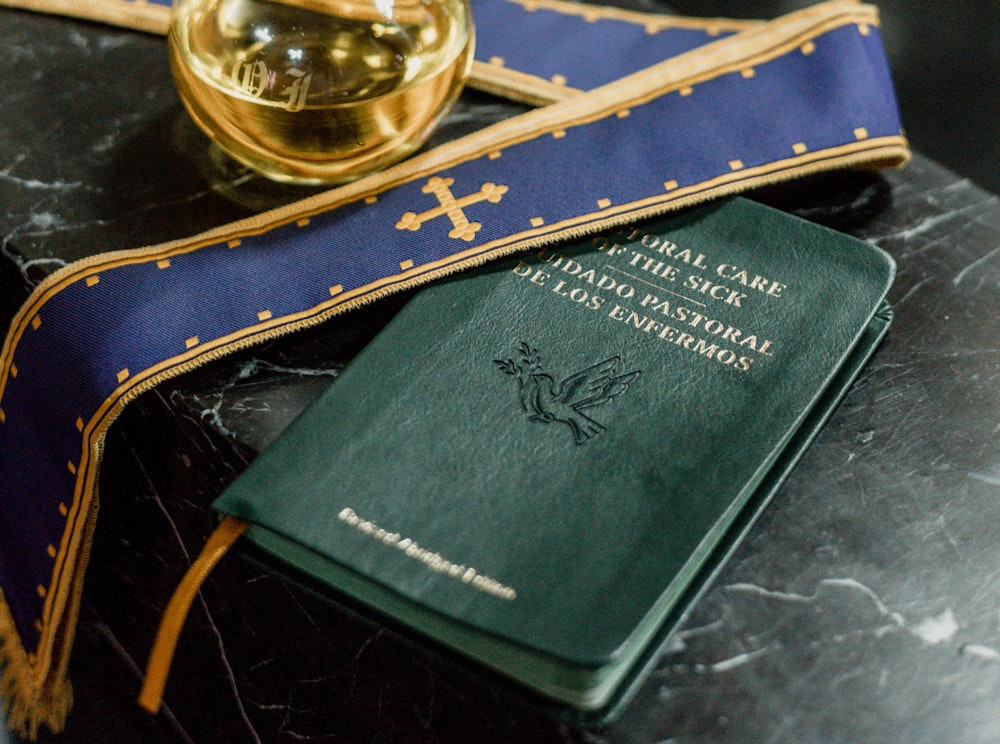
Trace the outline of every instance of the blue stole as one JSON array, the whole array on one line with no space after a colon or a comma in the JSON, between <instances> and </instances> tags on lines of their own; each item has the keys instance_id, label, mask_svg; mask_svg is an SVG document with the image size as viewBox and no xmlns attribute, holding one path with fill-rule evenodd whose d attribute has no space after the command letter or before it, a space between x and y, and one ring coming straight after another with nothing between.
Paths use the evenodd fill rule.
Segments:
<instances>
[{"instance_id":1,"label":"blue stole","mask_svg":"<svg viewBox=\"0 0 1000 744\"><path fill-rule=\"evenodd\" d=\"M12 723L32 736L41 724L60 729L72 697L66 675L89 543L95 527L97 478L105 432L129 401L158 383L234 350L316 324L372 300L514 252L638 220L731 193L834 168L899 166L908 158L874 8L846 0L836 0L768 22L701 20L644 14L550 0L471 0L477 27L477 51L471 85L539 107L414 157L381 173L278 209L183 240L127 251L98 254L61 269L40 284L14 318L0 355L0 645L5 668L2 688ZM166 30L167 0L0 0L0 4L90 18L153 32Z\"/></svg>"}]
</instances>

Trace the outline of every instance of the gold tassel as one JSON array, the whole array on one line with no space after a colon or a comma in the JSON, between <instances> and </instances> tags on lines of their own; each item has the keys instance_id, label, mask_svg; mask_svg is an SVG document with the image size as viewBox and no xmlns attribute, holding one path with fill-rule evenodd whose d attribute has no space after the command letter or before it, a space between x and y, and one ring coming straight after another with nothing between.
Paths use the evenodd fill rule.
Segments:
<instances>
[{"instance_id":1,"label":"gold tassel","mask_svg":"<svg viewBox=\"0 0 1000 744\"><path fill-rule=\"evenodd\" d=\"M151 713L156 714L161 706L163 694L177 643L191 605L201 586L213 568L249 526L246 522L227 516L211 535L199 555L190 567L175 591L165 611L148 660L144 682L138 700L140 706Z\"/></svg>"},{"instance_id":2,"label":"gold tassel","mask_svg":"<svg viewBox=\"0 0 1000 744\"><path fill-rule=\"evenodd\" d=\"M40 726L45 725L55 734L61 731L73 702L72 688L67 680L51 678L43 681L35 679L35 671L31 662L18 641L19 637L2 592L0 592L0 698L3 702L2 708L10 728L31 741L37 738Z\"/></svg>"}]
</instances>

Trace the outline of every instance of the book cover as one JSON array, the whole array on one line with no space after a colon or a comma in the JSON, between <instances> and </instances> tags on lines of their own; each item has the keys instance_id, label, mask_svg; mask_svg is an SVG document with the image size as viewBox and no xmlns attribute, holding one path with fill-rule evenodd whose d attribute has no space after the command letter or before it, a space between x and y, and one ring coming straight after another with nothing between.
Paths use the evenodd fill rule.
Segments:
<instances>
[{"instance_id":1,"label":"book cover","mask_svg":"<svg viewBox=\"0 0 1000 744\"><path fill-rule=\"evenodd\" d=\"M602 710L621 696L664 632L730 551L861 367L888 325L883 302L894 275L892 259L873 246L749 201L736 199L486 267L422 289L326 391L214 503L219 512L251 523L247 535L260 546L340 592L552 699L584 711Z\"/></svg>"}]
</instances>

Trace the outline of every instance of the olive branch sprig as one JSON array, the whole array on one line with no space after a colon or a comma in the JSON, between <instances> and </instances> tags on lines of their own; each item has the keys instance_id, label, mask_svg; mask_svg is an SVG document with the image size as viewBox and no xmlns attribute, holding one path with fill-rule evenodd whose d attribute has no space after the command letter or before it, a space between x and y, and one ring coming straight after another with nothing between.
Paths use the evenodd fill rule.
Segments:
<instances>
[{"instance_id":1,"label":"olive branch sprig","mask_svg":"<svg viewBox=\"0 0 1000 744\"><path fill-rule=\"evenodd\" d=\"M526 343L522 341L519 346L521 360L520 364L509 358L503 360L499 359L493 361L503 373L513 376L530 376L539 372L541 368L539 361L537 349L532 348Z\"/></svg>"}]
</instances>

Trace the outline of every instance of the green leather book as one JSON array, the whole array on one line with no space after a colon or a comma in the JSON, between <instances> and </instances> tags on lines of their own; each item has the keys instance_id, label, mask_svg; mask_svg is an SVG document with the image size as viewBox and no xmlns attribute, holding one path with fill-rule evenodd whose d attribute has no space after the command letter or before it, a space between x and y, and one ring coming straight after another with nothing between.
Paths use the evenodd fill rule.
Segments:
<instances>
[{"instance_id":1,"label":"green leather book","mask_svg":"<svg viewBox=\"0 0 1000 744\"><path fill-rule=\"evenodd\" d=\"M584 711L601 711L616 703L764 505L884 334L890 320L883 301L894 276L893 260L874 246L738 198L661 221L559 246L453 278L421 291L335 381L215 503L220 512L251 523L247 535L261 547L341 593L562 705Z\"/></svg>"}]
</instances>

